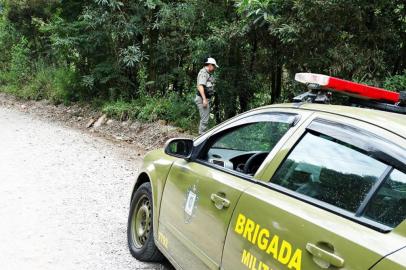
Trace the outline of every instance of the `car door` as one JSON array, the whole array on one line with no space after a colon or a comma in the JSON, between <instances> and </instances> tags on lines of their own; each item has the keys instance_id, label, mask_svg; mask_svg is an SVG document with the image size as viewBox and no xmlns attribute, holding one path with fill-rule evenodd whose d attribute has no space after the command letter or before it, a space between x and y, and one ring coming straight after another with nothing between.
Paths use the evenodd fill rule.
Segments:
<instances>
[{"instance_id":1,"label":"car door","mask_svg":"<svg viewBox=\"0 0 406 270\"><path fill-rule=\"evenodd\" d=\"M406 248L404 248L391 254L387 256L381 260L374 266L373 266L372 270L404 270L406 267Z\"/></svg>"},{"instance_id":2,"label":"car door","mask_svg":"<svg viewBox=\"0 0 406 270\"><path fill-rule=\"evenodd\" d=\"M300 140L287 142L273 160L278 160L278 164L270 164L262 177L270 183L254 185L245 191L236 207L230 224L223 255L223 269L244 269L269 270L284 269L307 270L328 269L365 270L370 268L381 259L387 255L406 246L405 222L406 212L406 200L405 139L362 122L322 114L322 117L314 119L309 126L301 131Z\"/></svg>"},{"instance_id":3,"label":"car door","mask_svg":"<svg viewBox=\"0 0 406 270\"><path fill-rule=\"evenodd\" d=\"M255 115L235 121L207 139L194 160L190 161L179 159L173 165L168 176L164 189L159 221L159 233L167 240L166 251L183 269L219 269L226 234L233 211L243 191L248 188L251 181L269 152L276 148L282 137L289 136L297 115L289 114L271 113L267 114ZM257 159L252 161L249 170L244 168L245 162L256 153Z\"/></svg>"}]
</instances>

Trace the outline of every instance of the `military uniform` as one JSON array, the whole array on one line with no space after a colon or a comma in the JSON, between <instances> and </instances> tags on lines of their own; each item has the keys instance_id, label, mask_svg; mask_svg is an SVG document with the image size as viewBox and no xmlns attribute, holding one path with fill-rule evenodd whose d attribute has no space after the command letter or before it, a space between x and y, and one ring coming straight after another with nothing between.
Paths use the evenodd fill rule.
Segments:
<instances>
[{"instance_id":1,"label":"military uniform","mask_svg":"<svg viewBox=\"0 0 406 270\"><path fill-rule=\"evenodd\" d=\"M200 117L199 132L199 134L203 134L207 129L209 119L210 111L210 99L214 94L214 79L213 75L209 73L205 67L203 67L199 72L197 78L197 87L201 84L204 88L204 92L206 97L208 101L208 103L207 107L203 107L203 100L199 91L197 89L196 99L195 97L195 102L198 108Z\"/></svg>"}]
</instances>

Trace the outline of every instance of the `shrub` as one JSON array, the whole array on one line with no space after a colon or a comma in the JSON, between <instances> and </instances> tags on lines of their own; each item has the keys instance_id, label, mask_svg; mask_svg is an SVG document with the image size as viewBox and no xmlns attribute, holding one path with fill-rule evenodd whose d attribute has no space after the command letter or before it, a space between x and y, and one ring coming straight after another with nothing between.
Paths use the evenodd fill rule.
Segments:
<instances>
[{"instance_id":1,"label":"shrub","mask_svg":"<svg viewBox=\"0 0 406 270\"><path fill-rule=\"evenodd\" d=\"M140 109L139 108L135 101L130 102L122 101L116 101L114 102L108 102L103 105L102 106L102 111L107 114L107 116L118 119L122 121L130 119L137 119L137 116Z\"/></svg>"},{"instance_id":2,"label":"shrub","mask_svg":"<svg viewBox=\"0 0 406 270\"><path fill-rule=\"evenodd\" d=\"M16 84L20 84L26 82L29 78L31 74L30 57L31 51L29 47L27 39L24 36L19 42L12 47L11 52L11 58L9 72L8 76L9 82Z\"/></svg>"},{"instance_id":3,"label":"shrub","mask_svg":"<svg viewBox=\"0 0 406 270\"><path fill-rule=\"evenodd\" d=\"M119 101L109 102L105 103L102 107L102 111L111 117L121 120L133 119L145 122L150 122L160 120L164 120L169 123L184 129L192 131L197 129L199 119L195 103L194 105L192 94L183 97L179 97L174 92L161 97L142 96L139 99L128 102L120 100Z\"/></svg>"},{"instance_id":4,"label":"shrub","mask_svg":"<svg viewBox=\"0 0 406 270\"><path fill-rule=\"evenodd\" d=\"M387 78L386 79L384 83L384 88L391 90L398 91L398 92L402 91L406 91L406 69L403 74L399 75L392 76Z\"/></svg>"},{"instance_id":5,"label":"shrub","mask_svg":"<svg viewBox=\"0 0 406 270\"><path fill-rule=\"evenodd\" d=\"M73 100L77 100L78 99L75 93L80 93L76 90L78 85L76 72L69 68L63 67L57 68L40 63L35 66L34 68L30 67L32 74L26 76L22 76L24 80L19 77L17 70L21 71L24 67L24 65L19 66L11 63L12 68L9 72L4 72L0 79L5 83L1 88L1 91L12 94L24 99L32 99L34 100L47 99L56 104L62 103L66 104Z\"/></svg>"},{"instance_id":6,"label":"shrub","mask_svg":"<svg viewBox=\"0 0 406 270\"><path fill-rule=\"evenodd\" d=\"M11 49L9 50L10 56L6 63L2 63L2 72L0 72L0 82L2 86L2 90L6 92L14 94L18 96L23 95L19 92L20 86L27 82L31 76L31 70L30 57L31 51L27 39L23 37L16 44L12 45ZM2 44L4 41L2 39Z\"/></svg>"},{"instance_id":7,"label":"shrub","mask_svg":"<svg viewBox=\"0 0 406 270\"><path fill-rule=\"evenodd\" d=\"M79 89L78 76L76 72L70 68L59 68L54 70L53 77L53 86L48 93L48 98L55 103L62 103L66 104L72 101L76 101L80 99L80 91L74 91Z\"/></svg>"}]
</instances>

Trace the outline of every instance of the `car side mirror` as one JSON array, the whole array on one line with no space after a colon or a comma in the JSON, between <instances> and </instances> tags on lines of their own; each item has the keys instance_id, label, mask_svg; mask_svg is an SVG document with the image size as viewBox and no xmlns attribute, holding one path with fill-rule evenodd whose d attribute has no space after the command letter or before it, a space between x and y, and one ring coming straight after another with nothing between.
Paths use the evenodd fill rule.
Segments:
<instances>
[{"instance_id":1,"label":"car side mirror","mask_svg":"<svg viewBox=\"0 0 406 270\"><path fill-rule=\"evenodd\" d=\"M193 141L192 139L180 138L175 138L167 141L164 148L165 153L171 156L173 156L181 158L189 159L192 153L193 147Z\"/></svg>"}]
</instances>

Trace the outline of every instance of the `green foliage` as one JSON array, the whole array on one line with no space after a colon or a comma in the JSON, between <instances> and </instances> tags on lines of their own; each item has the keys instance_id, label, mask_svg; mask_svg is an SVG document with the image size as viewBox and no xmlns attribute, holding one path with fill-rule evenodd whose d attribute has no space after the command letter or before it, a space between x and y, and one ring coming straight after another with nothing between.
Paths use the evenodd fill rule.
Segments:
<instances>
[{"instance_id":1,"label":"green foliage","mask_svg":"<svg viewBox=\"0 0 406 270\"><path fill-rule=\"evenodd\" d=\"M20 41L11 48L11 59L10 64L9 71L8 75L11 82L19 85L27 80L31 73L30 58L31 51L28 45L28 41L24 36Z\"/></svg>"},{"instance_id":2,"label":"green foliage","mask_svg":"<svg viewBox=\"0 0 406 270\"><path fill-rule=\"evenodd\" d=\"M197 127L198 121L198 113L194 103L192 95L182 98L174 94L169 94L165 96L157 97L145 96L142 98L130 101L118 101L105 103L102 107L102 111L111 117L121 120L136 119L145 122L151 122L159 120L164 120L181 128L189 130L193 130Z\"/></svg>"},{"instance_id":3,"label":"green foliage","mask_svg":"<svg viewBox=\"0 0 406 270\"><path fill-rule=\"evenodd\" d=\"M401 91L406 91L406 70L402 73L404 74L395 75L387 78L384 83L384 88L400 92Z\"/></svg>"},{"instance_id":4,"label":"green foliage","mask_svg":"<svg viewBox=\"0 0 406 270\"><path fill-rule=\"evenodd\" d=\"M62 103L66 104L75 99L76 92L75 94L77 76L75 72L66 68L59 68L55 69L51 67L41 65L36 68L36 72L26 78L26 81L20 81L16 82L10 81L0 89L2 91L10 93L24 99L31 99L35 100L46 99L56 104ZM7 77L12 77L11 73L6 73Z\"/></svg>"},{"instance_id":5,"label":"green foliage","mask_svg":"<svg viewBox=\"0 0 406 270\"><path fill-rule=\"evenodd\" d=\"M76 101L80 100L80 92L77 90L81 88L77 85L78 78L77 73L71 68L65 68L61 67L56 69L55 70L52 77L53 87L49 93L47 98L51 100L55 103L62 103L67 104L71 101Z\"/></svg>"},{"instance_id":6,"label":"green foliage","mask_svg":"<svg viewBox=\"0 0 406 270\"><path fill-rule=\"evenodd\" d=\"M348 0L340 1L331 0L321 1L298 0L300 1L239 0L238 5L238 11L247 18L251 28L258 29L265 34L263 41L273 44L271 51L275 60L274 66L282 65L290 80L297 71L309 71L337 76L347 79L381 85L387 76L399 74L406 68L406 50L405 46L406 34L405 6L403 1L372 1L362 0L352 1ZM289 89L285 86L285 91Z\"/></svg>"},{"instance_id":7,"label":"green foliage","mask_svg":"<svg viewBox=\"0 0 406 270\"><path fill-rule=\"evenodd\" d=\"M46 98L56 103L82 100L97 103L106 103L103 109L112 116L152 121L163 119L182 127L194 128L199 120L193 99L196 89L196 77L205 57L213 56L222 67L216 71L216 95L213 104L214 122L218 122L254 107L277 102L289 101L304 89L293 82L295 72L311 72L327 74L397 90L405 88L406 52L406 7L402 0L341 0L316 1L312 0L189 0L146 0L130 1L108 0L34 0L0 0L0 90L11 92L21 97L37 99Z\"/></svg>"}]
</instances>

